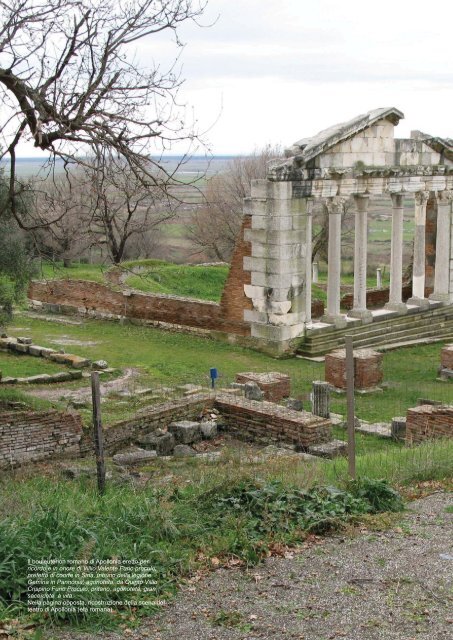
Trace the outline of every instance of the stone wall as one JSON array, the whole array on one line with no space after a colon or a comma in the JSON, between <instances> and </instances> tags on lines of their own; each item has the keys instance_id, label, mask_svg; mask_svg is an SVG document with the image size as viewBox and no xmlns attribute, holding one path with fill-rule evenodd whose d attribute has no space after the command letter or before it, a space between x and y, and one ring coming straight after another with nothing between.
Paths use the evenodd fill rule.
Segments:
<instances>
[{"instance_id":1,"label":"stone wall","mask_svg":"<svg viewBox=\"0 0 453 640\"><path fill-rule=\"evenodd\" d=\"M80 443L82 435L82 423L79 415L64 412L50 411L37 412L33 411L0 411L0 468L8 468L26 463L61 457L80 455Z\"/></svg>"},{"instance_id":2,"label":"stone wall","mask_svg":"<svg viewBox=\"0 0 453 640\"><path fill-rule=\"evenodd\" d=\"M28 295L30 299L53 305L54 312L75 312L94 316L101 315L112 318L126 318L205 330L213 330L245 336L251 334L248 324L235 319L229 319L224 316L224 309L217 303L172 296L148 294L132 291L119 291L99 283L79 280L54 280L49 282L33 281L30 285Z\"/></svg>"},{"instance_id":3,"label":"stone wall","mask_svg":"<svg viewBox=\"0 0 453 640\"><path fill-rule=\"evenodd\" d=\"M421 405L407 411L406 428L406 444L410 445L422 442L428 439L453 436L453 405L445 406Z\"/></svg>"},{"instance_id":4,"label":"stone wall","mask_svg":"<svg viewBox=\"0 0 453 640\"><path fill-rule=\"evenodd\" d=\"M329 442L331 438L331 421L304 411L295 411L271 403L254 401L239 397L234 397L218 394L215 401L215 406L220 412L226 423L228 432L239 438L260 443L266 443L281 442L294 444L304 448L314 444Z\"/></svg>"},{"instance_id":5,"label":"stone wall","mask_svg":"<svg viewBox=\"0 0 453 640\"><path fill-rule=\"evenodd\" d=\"M255 382L264 394L264 400L275 403L287 398L291 395L290 386L290 376L279 372L260 373L254 372L245 372L236 374L236 382L240 384L244 384L248 382Z\"/></svg>"},{"instance_id":6,"label":"stone wall","mask_svg":"<svg viewBox=\"0 0 453 640\"><path fill-rule=\"evenodd\" d=\"M153 432L159 428L167 428L170 422L181 419L195 419L202 413L203 409L213 406L214 398L208 394L199 394L192 397L160 404L153 407L147 407L143 415L137 415L132 418L113 424L104 430L104 450L109 454L115 453L120 448L126 446L136 440L138 436ZM87 455L93 452L93 441L91 431L85 430L80 447L81 455Z\"/></svg>"}]
</instances>

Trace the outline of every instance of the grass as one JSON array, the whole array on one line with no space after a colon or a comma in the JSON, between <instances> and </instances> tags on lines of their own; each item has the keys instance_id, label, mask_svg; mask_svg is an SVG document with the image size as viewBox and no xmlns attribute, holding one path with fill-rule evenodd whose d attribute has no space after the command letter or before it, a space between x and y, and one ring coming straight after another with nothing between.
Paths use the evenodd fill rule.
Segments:
<instances>
[{"instance_id":1,"label":"grass","mask_svg":"<svg viewBox=\"0 0 453 640\"><path fill-rule=\"evenodd\" d=\"M25 355L17 355L0 351L0 370L5 376L18 377L27 377L42 374L52 374L67 370L67 367L55 363L49 360Z\"/></svg>"},{"instance_id":2,"label":"grass","mask_svg":"<svg viewBox=\"0 0 453 640\"><path fill-rule=\"evenodd\" d=\"M31 472L20 471L0 481L0 601L10 606L3 616L24 619L27 559L56 558L105 560L112 558L149 560L156 571L156 591L146 604L138 608L117 607L114 614L51 614L46 622L79 624L104 630L117 623L135 623L140 616L155 613L154 597L167 598L174 594L181 577L198 569L236 562L251 566L276 549L303 541L308 533L322 533L351 521L364 519L370 524L370 514L397 510L402 507L398 495L379 479L385 476L396 486L451 477L453 469L453 440L426 443L418 447L371 453L357 458L358 482L352 483L347 479L346 460L320 461L308 465L292 459L274 459L261 466L240 464L227 451L217 465L179 461L179 475L171 463L157 463L151 468L152 481L141 488L109 481L106 494L100 498L91 479L64 480L50 467L45 476L33 476ZM222 626L240 626L241 621L220 614L213 623ZM88 600L91 594L84 587L76 599ZM36 624L44 621L38 614L32 618ZM115 597L114 590L102 597ZM167 482L170 471L173 482Z\"/></svg>"},{"instance_id":3,"label":"grass","mask_svg":"<svg viewBox=\"0 0 453 640\"><path fill-rule=\"evenodd\" d=\"M130 275L126 280L126 284L132 288L151 293L157 293L170 294L218 302L220 298L228 273L229 268L225 266L204 267L200 266L178 265L167 263L153 264L138 275Z\"/></svg>"},{"instance_id":4,"label":"grass","mask_svg":"<svg viewBox=\"0 0 453 640\"><path fill-rule=\"evenodd\" d=\"M189 382L205 386L209 385L209 368L216 367L220 373L219 386L228 386L240 371L279 371L291 375L292 396L303 398L309 408L308 396L313 380L324 380L324 364L300 359L275 360L263 354L246 349L187 334L168 332L159 329L87 319L81 325L66 325L47 322L33 318L16 316L18 327L10 326L10 335L23 335L25 327L35 343L49 346L51 340L70 338L84 342L95 342L89 346L73 345L66 350L93 360L104 359L114 368L136 367L141 375L130 384L150 386L158 390L162 386L168 387ZM453 382L440 382L436 381L441 343L428 344L385 353L383 361L385 388L382 392L356 396L356 414L362 419L374 422L390 421L394 416L405 415L408 408L416 405L419 397L451 403ZM126 417L136 409L134 404L115 401L110 410L108 401L103 406L107 422ZM332 395L332 411L342 414L346 412L346 395ZM42 360L30 358L36 367ZM86 381L72 383L76 388ZM3 375L10 375L6 368Z\"/></svg>"},{"instance_id":5,"label":"grass","mask_svg":"<svg viewBox=\"0 0 453 640\"><path fill-rule=\"evenodd\" d=\"M65 279L84 280L98 282L104 282L104 274L108 269L110 265L102 264L89 264L73 262L70 267L64 267L62 262L43 262L38 269L38 273L37 277L48 280L59 279Z\"/></svg>"}]
</instances>

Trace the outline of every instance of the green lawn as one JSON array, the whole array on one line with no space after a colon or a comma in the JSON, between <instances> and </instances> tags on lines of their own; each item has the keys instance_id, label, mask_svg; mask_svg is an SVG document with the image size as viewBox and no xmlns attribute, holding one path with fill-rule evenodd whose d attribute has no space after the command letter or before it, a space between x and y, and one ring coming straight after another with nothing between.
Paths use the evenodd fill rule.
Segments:
<instances>
[{"instance_id":1,"label":"green lawn","mask_svg":"<svg viewBox=\"0 0 453 640\"><path fill-rule=\"evenodd\" d=\"M65 350L94 359L106 359L111 366L118 368L134 367L139 369L141 377L133 380L132 385L149 385L156 389L189 382L206 386L209 382L209 369L216 366L220 373L219 385L226 386L234 380L237 373L243 371L280 371L291 375L292 395L305 399L307 408L312 381L324 379L324 364L298 359L275 360L263 354L250 350L187 334L169 332L158 329L93 320L86 320L80 325L64 325L18 316L15 322L20 328L9 327L10 335L23 335L25 326L29 329L28 333L38 345L49 346L51 340L68 337L84 342L95 342L90 346L71 346ZM436 381L441 343L436 343L384 353L384 380L387 386L383 392L356 396L356 413L360 418L371 421L389 421L393 416L405 415L407 408L415 405L419 397L448 402L453 400L453 381L445 382ZM344 414L346 406L345 396L332 396L332 411ZM126 403L120 405L122 411L127 414L135 408ZM3 375L10 374L6 368Z\"/></svg>"},{"instance_id":2,"label":"green lawn","mask_svg":"<svg viewBox=\"0 0 453 640\"><path fill-rule=\"evenodd\" d=\"M75 262L69 267L64 267L62 262L43 262L42 265L38 265L38 272L37 277L50 280L55 279L66 279L83 280L99 282L104 282L104 275L111 265L107 264L84 264Z\"/></svg>"},{"instance_id":3,"label":"green lawn","mask_svg":"<svg viewBox=\"0 0 453 640\"><path fill-rule=\"evenodd\" d=\"M162 262L145 268L142 274L129 275L125 283L132 288L146 292L170 294L213 301L219 301L229 270L228 266L218 266L208 267L170 264Z\"/></svg>"},{"instance_id":4,"label":"green lawn","mask_svg":"<svg viewBox=\"0 0 453 640\"><path fill-rule=\"evenodd\" d=\"M0 370L5 376L20 377L27 377L42 374L52 374L67 370L67 367L55 363L47 359L23 355L18 355L11 353L0 351Z\"/></svg>"}]
</instances>

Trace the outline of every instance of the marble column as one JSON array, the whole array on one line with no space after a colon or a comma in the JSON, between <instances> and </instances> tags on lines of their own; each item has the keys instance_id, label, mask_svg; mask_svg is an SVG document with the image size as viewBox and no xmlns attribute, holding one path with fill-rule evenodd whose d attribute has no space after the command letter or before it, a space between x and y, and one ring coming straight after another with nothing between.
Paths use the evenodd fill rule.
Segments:
<instances>
[{"instance_id":1,"label":"marble column","mask_svg":"<svg viewBox=\"0 0 453 640\"><path fill-rule=\"evenodd\" d=\"M403 201L404 193L391 193L392 205L392 223L391 246L390 283L389 301L384 308L401 313L407 313L407 307L402 301L402 284L403 262L403 218L404 210Z\"/></svg>"},{"instance_id":2,"label":"marble column","mask_svg":"<svg viewBox=\"0 0 453 640\"><path fill-rule=\"evenodd\" d=\"M425 289L425 261L426 263L425 248L426 216L426 208L429 195L429 191L424 191L415 193L415 225L414 248L412 284L413 283L412 297L408 300L408 304L415 305L422 307L429 307L429 302L425 297L424 293Z\"/></svg>"},{"instance_id":3,"label":"marble column","mask_svg":"<svg viewBox=\"0 0 453 640\"><path fill-rule=\"evenodd\" d=\"M327 207L329 223L328 234L328 265L327 288L327 307L326 312L322 319L325 323L333 324L338 328L346 326L346 319L344 315L340 314L340 295L341 273L341 232L342 214L344 210L344 199L337 197L326 198L325 206Z\"/></svg>"},{"instance_id":4,"label":"marble column","mask_svg":"<svg viewBox=\"0 0 453 640\"><path fill-rule=\"evenodd\" d=\"M306 246L305 261L306 283L306 292L305 307L306 323L311 322L312 316L311 317L312 297L312 223L313 201L308 198L306 206Z\"/></svg>"},{"instance_id":5,"label":"marble column","mask_svg":"<svg viewBox=\"0 0 453 640\"><path fill-rule=\"evenodd\" d=\"M372 313L366 308L367 276L367 215L369 200L369 196L362 194L355 194L354 199L356 205L355 222L354 264L354 289L353 308L349 314L352 317L359 318L364 322L372 322Z\"/></svg>"},{"instance_id":6,"label":"marble column","mask_svg":"<svg viewBox=\"0 0 453 640\"><path fill-rule=\"evenodd\" d=\"M452 215L452 209L453 191L442 191L437 194L437 223L436 246L434 288L434 292L430 295L430 299L447 303L453 302L453 294L449 292L451 243Z\"/></svg>"}]
</instances>

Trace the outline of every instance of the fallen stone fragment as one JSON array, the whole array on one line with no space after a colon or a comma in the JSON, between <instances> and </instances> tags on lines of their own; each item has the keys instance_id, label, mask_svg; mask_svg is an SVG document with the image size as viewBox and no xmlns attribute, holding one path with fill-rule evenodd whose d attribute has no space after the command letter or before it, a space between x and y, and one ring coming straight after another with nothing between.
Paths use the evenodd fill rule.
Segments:
<instances>
[{"instance_id":1,"label":"fallen stone fragment","mask_svg":"<svg viewBox=\"0 0 453 640\"><path fill-rule=\"evenodd\" d=\"M126 466L134 465L146 462L155 459L157 455L156 451L150 451L142 449L138 449L136 450L124 453L119 453L113 456L112 461L113 459L114 464Z\"/></svg>"},{"instance_id":2,"label":"fallen stone fragment","mask_svg":"<svg viewBox=\"0 0 453 640\"><path fill-rule=\"evenodd\" d=\"M262 401L264 398L264 394L256 382L246 382L244 385L244 394L246 399L258 401Z\"/></svg>"}]
</instances>

